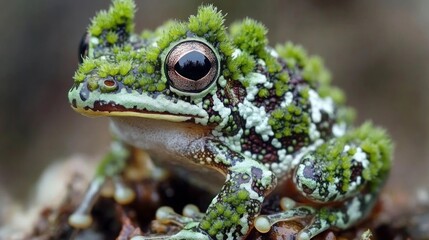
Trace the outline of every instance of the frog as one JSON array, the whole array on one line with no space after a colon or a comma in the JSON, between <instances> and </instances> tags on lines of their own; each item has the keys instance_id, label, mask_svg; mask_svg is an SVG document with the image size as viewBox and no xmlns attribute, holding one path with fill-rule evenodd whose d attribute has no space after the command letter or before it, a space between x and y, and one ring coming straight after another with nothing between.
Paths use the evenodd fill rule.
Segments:
<instances>
[{"instance_id":1,"label":"frog","mask_svg":"<svg viewBox=\"0 0 429 240\"><path fill-rule=\"evenodd\" d=\"M276 222L309 219L308 224L296 234L297 239L304 240L310 239L329 229L348 229L365 219L372 210L385 183L391 167L393 144L387 132L368 121L354 127L354 110L346 105L343 92L331 84L331 76L320 57L309 55L302 46L288 42L271 47L267 38L268 29L259 21L249 18L232 23L227 29L224 14L213 5L202 5L187 21L171 20L155 30L145 30L139 34L134 31L135 2L131 0L113 0L109 9L101 11L94 17L81 43L78 68L73 76L74 82L67 96L73 109L82 115L108 117L113 138L111 148L102 161L80 204L68 220L71 226L86 229L91 223L90 211L106 182L110 180L114 181L114 199L121 204L132 202L136 195L124 182L121 175L128 164L129 146L141 149L148 154L157 166L175 172L185 180L211 191L215 194L204 213L191 206L181 215L166 207L159 208L155 217L165 223L173 223L180 226L180 230L172 235L158 236L135 236L132 240L147 239L245 239L252 229L262 233L267 233ZM264 201L273 191L280 192L296 191L296 198L282 197L279 210L269 214L260 214ZM283 182L291 182L291 187L278 189Z\"/></svg>"}]
</instances>

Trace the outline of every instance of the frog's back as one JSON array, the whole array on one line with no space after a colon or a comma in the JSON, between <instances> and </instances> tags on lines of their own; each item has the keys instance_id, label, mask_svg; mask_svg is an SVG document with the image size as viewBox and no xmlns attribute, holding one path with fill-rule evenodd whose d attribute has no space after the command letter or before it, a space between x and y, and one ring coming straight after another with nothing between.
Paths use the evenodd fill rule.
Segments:
<instances>
[{"instance_id":1,"label":"frog's back","mask_svg":"<svg viewBox=\"0 0 429 240\"><path fill-rule=\"evenodd\" d=\"M236 105L236 114L240 117L241 128L233 134L224 138L234 149L263 163L279 175L283 175L297 163L303 155L330 139L343 135L347 127L353 119L353 112L343 104L345 100L341 90L330 85L330 74L325 68L321 59L316 56L308 56L303 48L288 42L283 45L279 45L274 48L268 47L265 37L266 30L262 25L252 20L246 20L239 25L231 27L233 40L240 50L235 53L235 58L242 58L241 62L254 61L255 66L253 71L238 78L240 88L244 89L241 97ZM255 39L249 43L246 39ZM254 28L250 32L249 28Z\"/></svg>"}]
</instances>

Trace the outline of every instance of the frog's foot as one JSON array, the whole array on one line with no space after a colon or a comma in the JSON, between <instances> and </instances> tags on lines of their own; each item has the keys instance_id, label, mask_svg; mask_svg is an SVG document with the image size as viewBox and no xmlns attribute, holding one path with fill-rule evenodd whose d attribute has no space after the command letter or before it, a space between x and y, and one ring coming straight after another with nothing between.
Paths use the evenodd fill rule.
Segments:
<instances>
[{"instance_id":1,"label":"frog's foot","mask_svg":"<svg viewBox=\"0 0 429 240\"><path fill-rule=\"evenodd\" d=\"M183 209L182 215L177 213L170 207L165 206L158 209L156 213L156 220L162 224L173 224L178 226L183 229L177 233L173 235L141 236L135 236L130 240L154 240L167 239L171 240L176 239L209 239L209 237L202 231L198 227L200 222L204 216L200 211L197 206L191 204L187 204Z\"/></svg>"},{"instance_id":2,"label":"frog's foot","mask_svg":"<svg viewBox=\"0 0 429 240\"><path fill-rule=\"evenodd\" d=\"M296 206L296 203L292 200L288 198L282 198L280 204L281 208L285 211L282 212L268 215L260 215L255 218L254 225L257 231L262 232L260 233L265 233L269 232L271 228L275 223L283 221L290 221L310 217L316 214L316 209L308 206Z\"/></svg>"},{"instance_id":3,"label":"frog's foot","mask_svg":"<svg viewBox=\"0 0 429 240\"><path fill-rule=\"evenodd\" d=\"M270 231L272 226L273 225L278 222L285 221L289 221L306 218L312 218L312 222L308 225L297 234L297 240L308 240L332 226L327 220L324 216L315 209L311 207L303 206L298 206L300 207L295 207L286 211L274 214L268 215L262 215L258 216L255 220L255 226L256 230L262 233L266 233Z\"/></svg>"},{"instance_id":4,"label":"frog's foot","mask_svg":"<svg viewBox=\"0 0 429 240\"><path fill-rule=\"evenodd\" d=\"M174 211L171 207L164 206L159 208L156 213L156 218L160 223L165 224L174 224L183 227L188 224L194 222L200 222L204 215L205 214L201 213L197 206L196 206L192 204L187 204L183 209L182 215L179 214L175 212Z\"/></svg>"},{"instance_id":5,"label":"frog's foot","mask_svg":"<svg viewBox=\"0 0 429 240\"><path fill-rule=\"evenodd\" d=\"M188 224L182 229L182 230L177 233L173 235L153 236L136 236L131 238L131 240L185 240L183 239L190 240L212 240L212 238L205 232L201 230L198 226L199 222L192 222Z\"/></svg>"},{"instance_id":6,"label":"frog's foot","mask_svg":"<svg viewBox=\"0 0 429 240\"><path fill-rule=\"evenodd\" d=\"M111 196L120 204L126 204L131 203L135 198L135 192L123 182L121 174L126 166L126 162L130 154L129 149L120 142L114 141L112 144L111 149L100 164L97 169L96 177L92 181L81 202L73 214L68 219L70 226L77 228L88 228L92 223L92 218L90 213L96 201L100 195Z\"/></svg>"},{"instance_id":7,"label":"frog's foot","mask_svg":"<svg viewBox=\"0 0 429 240\"><path fill-rule=\"evenodd\" d=\"M78 207L74 212L74 213L70 215L68 221L71 226L75 228L87 228L92 224L93 220L90 214L90 211L95 202L98 197L100 190L104 184L104 179L100 178L95 178L91 183L82 201Z\"/></svg>"},{"instance_id":8,"label":"frog's foot","mask_svg":"<svg viewBox=\"0 0 429 240\"><path fill-rule=\"evenodd\" d=\"M104 196L109 197L113 196L116 202L123 205L131 203L135 198L135 194L133 190L124 184L123 180L118 175L112 178L113 183L113 187L107 183L111 183L104 177L97 177L91 182L89 187L85 194L83 199L75 211L69 217L68 222L72 227L81 229L88 228L92 224L93 220L90 213L96 201L100 195Z\"/></svg>"},{"instance_id":9,"label":"frog's foot","mask_svg":"<svg viewBox=\"0 0 429 240\"><path fill-rule=\"evenodd\" d=\"M268 232L275 223L282 221L287 221L305 218L311 219L310 223L297 234L297 240L308 240L316 236L320 233L330 228L346 229L355 224L360 220L365 217L374 204L376 197L376 193L370 193L368 194L363 194L352 198L346 201L339 207L323 207L319 209L316 209L312 207L304 206L295 206L294 202L286 201L280 205L284 208L282 209L289 208L282 212L269 215L260 215L255 220L255 227L259 232L264 233Z\"/></svg>"}]
</instances>

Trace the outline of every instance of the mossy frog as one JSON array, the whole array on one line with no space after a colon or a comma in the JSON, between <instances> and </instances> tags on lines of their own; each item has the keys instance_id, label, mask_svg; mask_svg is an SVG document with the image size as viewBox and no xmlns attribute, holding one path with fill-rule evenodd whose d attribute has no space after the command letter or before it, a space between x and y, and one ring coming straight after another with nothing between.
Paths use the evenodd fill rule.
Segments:
<instances>
[{"instance_id":1,"label":"mossy frog","mask_svg":"<svg viewBox=\"0 0 429 240\"><path fill-rule=\"evenodd\" d=\"M111 150L102 164L81 205L70 218L72 226L85 227L90 223L89 211L106 179L117 179L115 198L125 204L133 199L134 193L120 182L120 174L126 165L127 149L123 146L126 143L145 150L158 165L176 172L191 181L218 191L205 213L196 213L180 217L162 207L157 217L182 223L183 229L169 239L242 239L254 228L261 232L267 232L275 222L299 218L313 218L309 225L299 232L298 239L309 239L330 228L346 229L364 218L372 208L391 166L391 143L384 131L368 123L356 128L352 126L353 113L344 103L344 97L340 89L330 86L330 76L319 57L308 56L303 48L290 42L270 48L266 36L267 30L261 23L248 18L233 24L227 29L224 25L224 15L211 5L200 6L196 15L190 16L188 21L171 21L154 31L145 31L139 35L135 34L133 20L136 6L132 0L114 0L110 10L99 12L93 20L81 45L81 62L74 76L75 82L69 93L69 100L74 110L87 116L109 116L115 138ZM296 200L308 200L300 204L285 197L282 211L269 215L259 215L265 198L279 182L292 181L300 196ZM150 239L150 237L137 237L134 239Z\"/></svg>"}]
</instances>

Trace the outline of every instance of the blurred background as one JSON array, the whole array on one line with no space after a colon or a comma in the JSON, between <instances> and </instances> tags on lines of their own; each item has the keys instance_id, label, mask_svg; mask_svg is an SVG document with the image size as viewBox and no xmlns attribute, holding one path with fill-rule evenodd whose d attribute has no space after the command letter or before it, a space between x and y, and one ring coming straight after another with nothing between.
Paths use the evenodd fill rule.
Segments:
<instances>
[{"instance_id":1,"label":"blurred background","mask_svg":"<svg viewBox=\"0 0 429 240\"><path fill-rule=\"evenodd\" d=\"M429 188L429 70L429 1L423 0L307 0L267 1L234 1L212 2L227 14L227 24L247 16L262 21L269 29L269 38L272 45L290 40L306 47L309 53L321 55L333 75L334 84L344 89L348 97L348 104L356 108L358 113L358 123L368 119L388 129L395 142L395 164L387 187L392 190L411 191L420 188ZM34 1L17 0L3 2L0 11L0 82L0 188L4 189L15 199L25 201L30 195L33 186L44 169L52 162L64 160L75 154L97 157L107 149L109 142L108 121L102 118L90 119L75 113L70 107L67 100L67 92L72 83L72 77L78 61L78 44L84 31L97 10L106 9L110 2L106 0L84 0L66 1L44 0ZM190 0L170 1L137 1L136 30L153 29L170 18L186 20L190 14L194 14L201 1Z\"/></svg>"}]
</instances>

